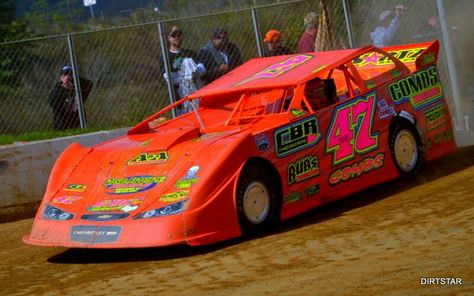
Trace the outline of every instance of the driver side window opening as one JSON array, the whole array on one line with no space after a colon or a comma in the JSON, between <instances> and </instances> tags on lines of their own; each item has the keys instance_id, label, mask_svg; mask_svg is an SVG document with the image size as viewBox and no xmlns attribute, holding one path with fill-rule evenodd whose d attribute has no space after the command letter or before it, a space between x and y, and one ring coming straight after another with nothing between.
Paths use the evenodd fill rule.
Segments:
<instances>
[{"instance_id":1,"label":"driver side window opening","mask_svg":"<svg viewBox=\"0 0 474 296\"><path fill-rule=\"evenodd\" d=\"M336 86L333 78L324 79L317 77L313 79L308 81L307 81L304 88L304 94L306 100L302 101L306 110L307 109L306 102L308 103L311 110L316 111L324 108L331 105L335 104L337 100L336 93Z\"/></svg>"}]
</instances>

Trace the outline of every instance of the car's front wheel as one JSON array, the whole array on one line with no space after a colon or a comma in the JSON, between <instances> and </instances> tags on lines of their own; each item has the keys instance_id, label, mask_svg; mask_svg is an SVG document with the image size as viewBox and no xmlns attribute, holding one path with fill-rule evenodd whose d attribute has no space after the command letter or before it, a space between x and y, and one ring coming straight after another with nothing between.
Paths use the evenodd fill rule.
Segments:
<instances>
[{"instance_id":1,"label":"car's front wheel","mask_svg":"<svg viewBox=\"0 0 474 296\"><path fill-rule=\"evenodd\" d=\"M267 170L255 165L247 165L244 169L240 178L237 190L237 198L236 202L240 225L244 233L249 233L261 231L278 220L278 206L277 193L275 189L277 182Z\"/></svg>"}]
</instances>

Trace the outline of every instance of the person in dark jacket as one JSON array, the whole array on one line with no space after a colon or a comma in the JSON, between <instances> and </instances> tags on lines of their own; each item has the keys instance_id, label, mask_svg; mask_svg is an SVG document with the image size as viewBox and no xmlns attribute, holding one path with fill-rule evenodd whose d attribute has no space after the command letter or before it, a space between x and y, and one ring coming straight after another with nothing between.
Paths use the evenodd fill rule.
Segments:
<instances>
[{"instance_id":1,"label":"person in dark jacket","mask_svg":"<svg viewBox=\"0 0 474 296\"><path fill-rule=\"evenodd\" d=\"M173 25L168 35L168 45L169 43L168 55L171 73L170 74L174 92L175 99L178 100L192 92L183 86L183 77L180 77L180 72L183 72L182 66L186 59L192 59L196 64L198 60L198 54L193 50L185 48L182 48L183 38L183 32L177 25ZM193 76L199 77L205 73L205 69L203 65L198 63L196 66L196 70ZM169 78L165 70L164 60L162 56L160 59L160 65L163 76L167 81ZM199 83L195 83L193 90L197 89L201 86ZM179 91L183 89L188 91Z\"/></svg>"},{"instance_id":2,"label":"person in dark jacket","mask_svg":"<svg viewBox=\"0 0 474 296\"><path fill-rule=\"evenodd\" d=\"M207 44L202 47L199 53L199 61L205 65L206 73L203 77L205 84L209 84L211 82L227 73L243 63L240 51L236 45L229 40L227 31L223 27L218 27L213 30L211 39Z\"/></svg>"},{"instance_id":3,"label":"person in dark jacket","mask_svg":"<svg viewBox=\"0 0 474 296\"><path fill-rule=\"evenodd\" d=\"M265 36L264 41L267 45L265 49L264 47L263 54L263 56L266 57L282 55L288 55L293 53L289 48L282 46L281 41L281 35L279 31L277 30L272 29L267 32Z\"/></svg>"},{"instance_id":4,"label":"person in dark jacket","mask_svg":"<svg viewBox=\"0 0 474 296\"><path fill-rule=\"evenodd\" d=\"M49 103L53 112L53 125L54 129L58 130L75 129L80 127L79 111L78 104L71 66L67 65L62 67L60 74L59 79L49 97ZM81 89L81 95L84 103L87 99L93 86L92 82L84 78L80 78L79 81Z\"/></svg>"}]
</instances>

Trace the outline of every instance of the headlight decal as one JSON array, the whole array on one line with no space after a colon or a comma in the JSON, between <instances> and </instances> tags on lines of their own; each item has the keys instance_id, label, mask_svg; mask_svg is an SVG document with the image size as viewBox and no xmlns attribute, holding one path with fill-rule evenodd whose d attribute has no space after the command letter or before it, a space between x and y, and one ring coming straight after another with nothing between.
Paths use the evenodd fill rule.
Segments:
<instances>
[{"instance_id":1,"label":"headlight decal","mask_svg":"<svg viewBox=\"0 0 474 296\"><path fill-rule=\"evenodd\" d=\"M75 216L71 213L67 212L55 207L48 204L47 204L44 209L42 213L42 217L46 219L53 220L62 220L60 221L66 220L70 220Z\"/></svg>"},{"instance_id":2,"label":"headlight decal","mask_svg":"<svg viewBox=\"0 0 474 296\"><path fill-rule=\"evenodd\" d=\"M134 219L142 219L167 216L172 215L178 214L182 212L186 209L188 205L190 200L189 199L185 199L180 201L179 202L164 206L163 207L143 212L136 216Z\"/></svg>"}]
</instances>

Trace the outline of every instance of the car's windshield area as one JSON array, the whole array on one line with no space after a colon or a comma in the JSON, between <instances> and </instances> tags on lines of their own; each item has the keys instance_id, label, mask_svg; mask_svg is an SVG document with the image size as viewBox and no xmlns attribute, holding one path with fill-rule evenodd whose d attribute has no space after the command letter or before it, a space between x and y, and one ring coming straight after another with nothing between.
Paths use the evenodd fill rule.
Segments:
<instances>
[{"instance_id":1,"label":"car's windshield area","mask_svg":"<svg viewBox=\"0 0 474 296\"><path fill-rule=\"evenodd\" d=\"M276 89L251 91L240 93L235 93L225 94L208 98L196 99L185 98L166 107L153 115L132 129L131 133L136 133L158 128L163 124L173 118L179 118L201 129L216 128L220 126L233 126L252 123L264 117L281 114L287 111L294 94L294 88L291 87Z\"/></svg>"},{"instance_id":2,"label":"car's windshield area","mask_svg":"<svg viewBox=\"0 0 474 296\"><path fill-rule=\"evenodd\" d=\"M281 88L277 89L256 91L249 93L243 93L240 99L226 123L226 125L236 125L249 123L269 115L279 114L287 111L289 105L294 92L294 88Z\"/></svg>"}]
</instances>

